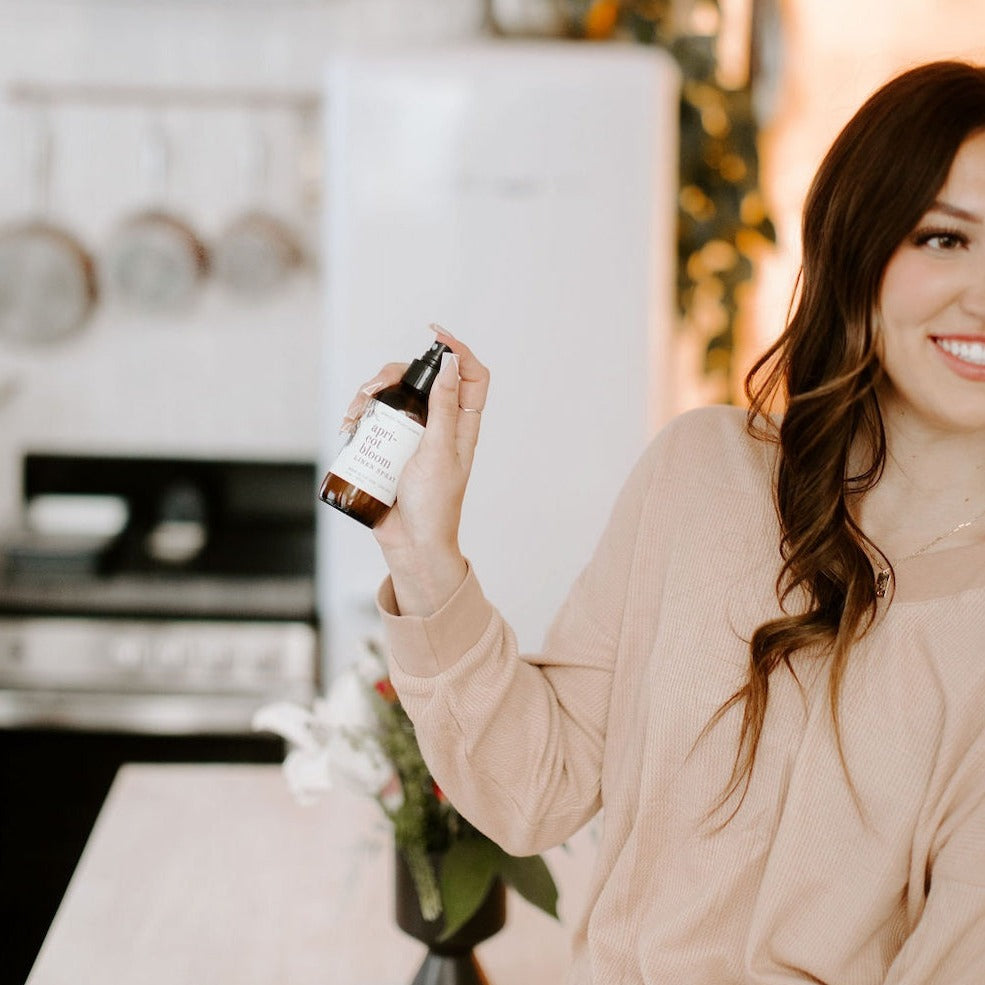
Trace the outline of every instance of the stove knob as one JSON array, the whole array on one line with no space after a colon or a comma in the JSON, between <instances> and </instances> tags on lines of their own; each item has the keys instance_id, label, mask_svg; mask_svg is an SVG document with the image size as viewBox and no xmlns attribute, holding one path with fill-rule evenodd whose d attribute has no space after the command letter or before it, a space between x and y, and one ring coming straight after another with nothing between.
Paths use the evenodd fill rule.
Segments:
<instances>
[{"instance_id":1,"label":"stove knob","mask_svg":"<svg viewBox=\"0 0 985 985\"><path fill-rule=\"evenodd\" d=\"M146 643L138 638L127 638L119 641L113 651L113 660L118 667L125 670L139 670L145 663L148 655Z\"/></svg>"},{"instance_id":2,"label":"stove knob","mask_svg":"<svg viewBox=\"0 0 985 985\"><path fill-rule=\"evenodd\" d=\"M22 663L26 655L26 648L23 640L16 636L12 635L0 638L0 662L7 665L13 665Z\"/></svg>"},{"instance_id":3,"label":"stove knob","mask_svg":"<svg viewBox=\"0 0 985 985\"><path fill-rule=\"evenodd\" d=\"M255 661L255 668L262 674L266 676L272 676L277 674L280 669L280 651L276 648L268 648L261 651Z\"/></svg>"},{"instance_id":4,"label":"stove knob","mask_svg":"<svg viewBox=\"0 0 985 985\"><path fill-rule=\"evenodd\" d=\"M163 669L180 669L186 667L189 661L189 655L188 646L181 640L174 639L164 641L161 645L155 662L157 666Z\"/></svg>"},{"instance_id":5,"label":"stove knob","mask_svg":"<svg viewBox=\"0 0 985 985\"><path fill-rule=\"evenodd\" d=\"M229 671L233 667L235 654L234 647L228 643L223 643L209 646L203 650L203 664L211 671L220 673Z\"/></svg>"}]
</instances>

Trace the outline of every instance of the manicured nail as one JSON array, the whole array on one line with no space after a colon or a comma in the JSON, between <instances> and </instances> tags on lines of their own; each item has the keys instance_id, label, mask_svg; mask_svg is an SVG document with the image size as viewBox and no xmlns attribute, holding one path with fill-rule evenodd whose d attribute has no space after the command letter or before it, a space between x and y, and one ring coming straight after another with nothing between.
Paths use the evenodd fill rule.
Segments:
<instances>
[{"instance_id":1,"label":"manicured nail","mask_svg":"<svg viewBox=\"0 0 985 985\"><path fill-rule=\"evenodd\" d=\"M432 323L428 326L433 331L442 334L447 337L457 341L457 338L450 332L438 323Z\"/></svg>"},{"instance_id":2,"label":"manicured nail","mask_svg":"<svg viewBox=\"0 0 985 985\"><path fill-rule=\"evenodd\" d=\"M441 354L441 363L439 371L439 377L445 385L457 384L459 378L458 367L458 360L456 354L452 352L447 351Z\"/></svg>"}]
</instances>

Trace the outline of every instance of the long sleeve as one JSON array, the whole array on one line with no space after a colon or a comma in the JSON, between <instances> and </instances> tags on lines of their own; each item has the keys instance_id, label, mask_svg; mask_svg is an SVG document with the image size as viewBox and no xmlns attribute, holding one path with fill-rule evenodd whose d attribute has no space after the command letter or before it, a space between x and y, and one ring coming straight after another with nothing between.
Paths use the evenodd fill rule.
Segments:
<instances>
[{"instance_id":1,"label":"long sleeve","mask_svg":"<svg viewBox=\"0 0 985 985\"><path fill-rule=\"evenodd\" d=\"M928 876L929 892L919 918L889 970L885 985L979 985L985 978L985 732L979 732L977 739L958 768L949 779L946 795L935 812L937 825Z\"/></svg>"},{"instance_id":2,"label":"long sleeve","mask_svg":"<svg viewBox=\"0 0 985 985\"><path fill-rule=\"evenodd\" d=\"M654 453L641 459L622 492L594 556L573 587L549 631L544 651L536 656L520 656L512 629L484 597L472 569L460 589L444 608L429 618L398 617L390 584L385 582L378 597L390 645L392 680L417 728L422 751L435 777L456 807L480 828L514 854L531 854L564 840L600 808L600 780L613 667L617 654L626 595L642 513L650 486Z\"/></svg>"}]
</instances>

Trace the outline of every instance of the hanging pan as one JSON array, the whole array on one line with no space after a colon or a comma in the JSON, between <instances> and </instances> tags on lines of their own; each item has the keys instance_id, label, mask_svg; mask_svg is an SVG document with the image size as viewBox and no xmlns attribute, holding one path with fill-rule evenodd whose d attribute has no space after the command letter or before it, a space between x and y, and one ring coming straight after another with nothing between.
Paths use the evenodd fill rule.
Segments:
<instances>
[{"instance_id":1,"label":"hanging pan","mask_svg":"<svg viewBox=\"0 0 985 985\"><path fill-rule=\"evenodd\" d=\"M14 224L0 231L0 338L19 343L43 343L61 340L74 335L84 326L94 309L98 294L95 262L80 240L70 230L55 222L48 216L53 143L46 112L42 109L37 111L28 144L34 217Z\"/></svg>"},{"instance_id":2,"label":"hanging pan","mask_svg":"<svg viewBox=\"0 0 985 985\"><path fill-rule=\"evenodd\" d=\"M157 121L147 130L143 150L143 177L151 193L160 203L129 215L120 225L107 248L106 267L112 292L132 307L146 312L171 313L187 310L209 268L208 249L190 224L163 204L167 199L170 162L166 133Z\"/></svg>"},{"instance_id":3,"label":"hanging pan","mask_svg":"<svg viewBox=\"0 0 985 985\"><path fill-rule=\"evenodd\" d=\"M250 299L271 295L284 286L291 274L303 264L304 253L300 239L288 222L276 214L265 202L269 195L269 172L270 154L269 141L259 122L254 118L250 137L244 144L242 158L242 175L247 197L248 206L225 227L214 246L214 261L216 278L234 293Z\"/></svg>"}]
</instances>

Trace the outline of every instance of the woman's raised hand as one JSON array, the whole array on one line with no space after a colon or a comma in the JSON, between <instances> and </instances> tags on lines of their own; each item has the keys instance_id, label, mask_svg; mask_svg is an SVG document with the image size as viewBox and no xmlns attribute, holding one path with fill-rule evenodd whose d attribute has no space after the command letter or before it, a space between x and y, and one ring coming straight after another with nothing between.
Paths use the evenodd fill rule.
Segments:
<instances>
[{"instance_id":1,"label":"woman's raised hand","mask_svg":"<svg viewBox=\"0 0 985 985\"><path fill-rule=\"evenodd\" d=\"M466 576L466 563L459 548L458 535L463 501L477 443L489 382L489 373L466 345L435 326L437 341L447 344L454 354L444 353L442 366L430 392L427 425L419 447L401 473L395 505L373 530L390 570L398 606L404 615L430 615L449 599ZM378 389L398 379L403 367L391 363L366 387Z\"/></svg>"}]
</instances>

